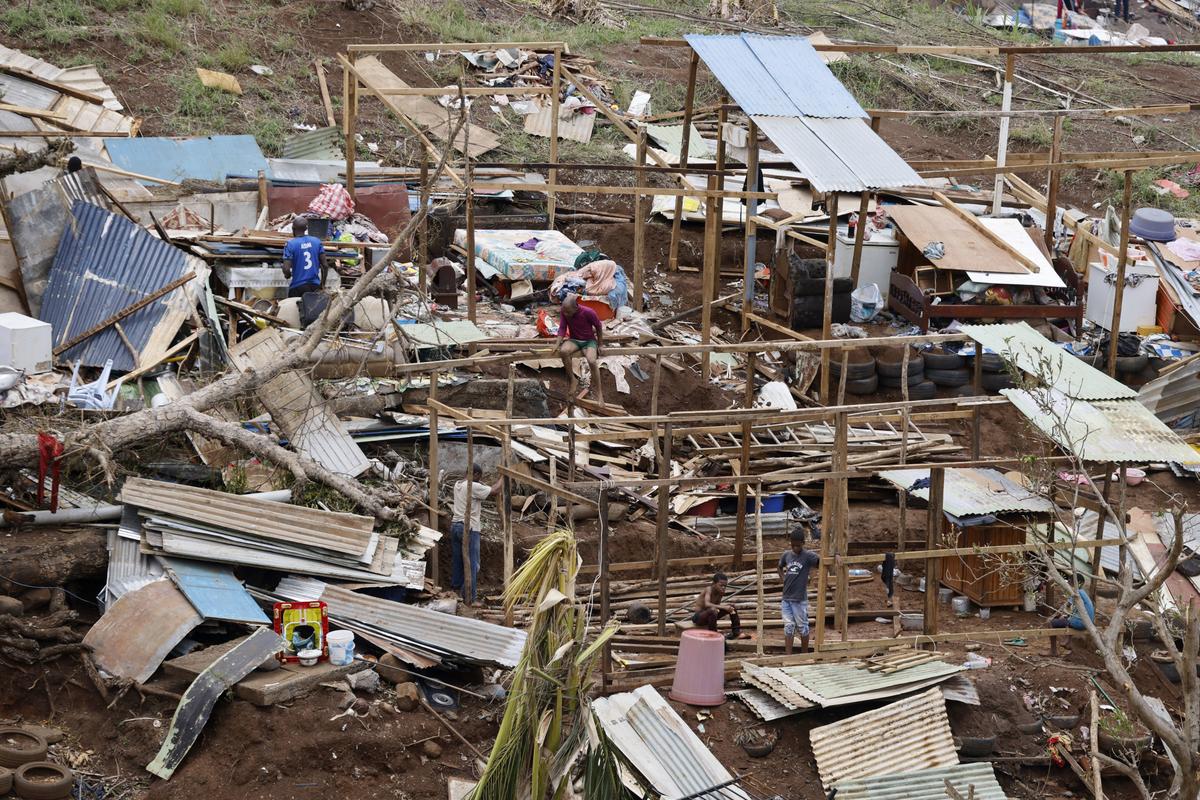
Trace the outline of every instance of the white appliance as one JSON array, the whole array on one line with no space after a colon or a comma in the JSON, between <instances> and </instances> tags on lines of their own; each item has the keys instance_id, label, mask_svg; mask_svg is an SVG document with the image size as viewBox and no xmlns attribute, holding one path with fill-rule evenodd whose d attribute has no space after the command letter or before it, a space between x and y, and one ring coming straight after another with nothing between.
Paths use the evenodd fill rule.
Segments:
<instances>
[{"instance_id":1,"label":"white appliance","mask_svg":"<svg viewBox=\"0 0 1200 800\"><path fill-rule=\"evenodd\" d=\"M9 366L33 374L50 371L53 365L52 346L52 329L50 324L15 312L0 313L0 365Z\"/></svg>"},{"instance_id":2,"label":"white appliance","mask_svg":"<svg viewBox=\"0 0 1200 800\"><path fill-rule=\"evenodd\" d=\"M1147 260L1127 264L1124 292L1118 332L1135 332L1139 326L1153 326L1156 321L1156 310L1159 276L1156 266ZM1085 315L1088 320L1106 330L1110 329L1116 294L1116 266L1093 262L1088 267L1087 298Z\"/></svg>"},{"instance_id":3,"label":"white appliance","mask_svg":"<svg viewBox=\"0 0 1200 800\"><path fill-rule=\"evenodd\" d=\"M859 279L855 289L874 282L886 298L891 278L891 274L898 261L899 245L895 237L893 228L877 234L874 240L864 240L860 264ZM853 260L854 237L849 234L847 226L840 226L838 232L834 256L834 277L839 278L850 278Z\"/></svg>"}]
</instances>

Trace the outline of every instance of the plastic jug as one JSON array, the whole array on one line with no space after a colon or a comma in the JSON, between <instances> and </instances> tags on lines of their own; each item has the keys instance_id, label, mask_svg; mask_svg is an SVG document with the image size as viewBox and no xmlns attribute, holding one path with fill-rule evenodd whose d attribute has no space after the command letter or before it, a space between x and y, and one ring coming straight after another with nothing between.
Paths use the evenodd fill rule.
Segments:
<instances>
[{"instance_id":1,"label":"plastic jug","mask_svg":"<svg viewBox=\"0 0 1200 800\"><path fill-rule=\"evenodd\" d=\"M335 666L345 666L353 663L355 646L353 632L346 630L338 630L328 633L327 640L329 651L329 662Z\"/></svg>"}]
</instances>

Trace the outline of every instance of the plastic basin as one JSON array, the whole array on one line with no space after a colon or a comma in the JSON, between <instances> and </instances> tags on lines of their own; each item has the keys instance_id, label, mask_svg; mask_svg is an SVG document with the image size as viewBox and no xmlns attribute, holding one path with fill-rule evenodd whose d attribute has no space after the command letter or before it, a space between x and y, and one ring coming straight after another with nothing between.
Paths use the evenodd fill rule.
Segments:
<instances>
[{"instance_id":1,"label":"plastic basin","mask_svg":"<svg viewBox=\"0 0 1200 800\"><path fill-rule=\"evenodd\" d=\"M673 683L669 696L674 700L697 706L717 706L725 703L724 682L724 663L725 639L722 634L706 630L691 629L682 633Z\"/></svg>"},{"instance_id":2,"label":"plastic basin","mask_svg":"<svg viewBox=\"0 0 1200 800\"><path fill-rule=\"evenodd\" d=\"M1134 211L1130 223L1130 232L1143 239L1153 241L1171 241L1176 238L1175 225L1175 219L1171 213L1162 209L1152 208L1141 208Z\"/></svg>"}]
</instances>

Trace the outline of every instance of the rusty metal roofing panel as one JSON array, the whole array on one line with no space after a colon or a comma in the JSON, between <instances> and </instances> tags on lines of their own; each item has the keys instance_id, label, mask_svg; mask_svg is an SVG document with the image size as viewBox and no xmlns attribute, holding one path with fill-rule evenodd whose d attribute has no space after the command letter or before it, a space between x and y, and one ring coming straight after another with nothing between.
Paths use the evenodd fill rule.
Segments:
<instances>
[{"instance_id":1,"label":"rusty metal roofing panel","mask_svg":"<svg viewBox=\"0 0 1200 800\"><path fill-rule=\"evenodd\" d=\"M593 699L591 707L596 719L610 740L653 791L666 800L685 797L700 800L749 800L749 795L736 785L723 786L734 781L734 777L704 744L679 715L652 686L642 686L634 691Z\"/></svg>"},{"instance_id":2,"label":"rusty metal roofing panel","mask_svg":"<svg viewBox=\"0 0 1200 800\"><path fill-rule=\"evenodd\" d=\"M958 760L942 694L938 688L933 688L915 696L812 730L810 740L821 781L827 791L840 781L955 765Z\"/></svg>"},{"instance_id":3,"label":"rusty metal roofing panel","mask_svg":"<svg viewBox=\"0 0 1200 800\"><path fill-rule=\"evenodd\" d=\"M1193 417L1193 426L1200 424L1200 357L1194 357L1189 362L1166 374L1160 376L1142 386L1137 396L1140 402L1165 423L1171 424L1189 417Z\"/></svg>"},{"instance_id":4,"label":"rusty metal roofing panel","mask_svg":"<svg viewBox=\"0 0 1200 800\"><path fill-rule=\"evenodd\" d=\"M962 797L972 796L977 800L1008 800L996 778L992 764L984 762L953 765L905 773L884 775L870 778L843 780L836 784L838 800L941 800L947 799L946 780L954 787Z\"/></svg>"},{"instance_id":5,"label":"rusty metal roofing panel","mask_svg":"<svg viewBox=\"0 0 1200 800\"><path fill-rule=\"evenodd\" d=\"M956 516L1011 512L1048 513L1055 509L1052 502L1009 479L996 469L945 469L943 511ZM918 468L882 472L878 475L902 490L908 490L916 481L929 478L931 470ZM927 501L929 496L928 487L907 492L912 496Z\"/></svg>"},{"instance_id":6,"label":"rusty metal roofing panel","mask_svg":"<svg viewBox=\"0 0 1200 800\"><path fill-rule=\"evenodd\" d=\"M20 269L26 297L31 312L35 317L40 313L42 300L49 280L50 271L63 235L71 219L74 201L82 201L107 210L110 206L94 170L88 167L43 183L40 187L18 195L6 202L7 216L12 226L10 236Z\"/></svg>"},{"instance_id":7,"label":"rusty metal roofing panel","mask_svg":"<svg viewBox=\"0 0 1200 800\"><path fill-rule=\"evenodd\" d=\"M527 636L525 631L361 594L311 578L288 577L280 581L275 593L287 599L299 601L320 599L327 603L329 615L352 629L358 622L387 634L402 644L417 650L456 660L514 668L520 659Z\"/></svg>"},{"instance_id":8,"label":"rusty metal roofing panel","mask_svg":"<svg viewBox=\"0 0 1200 800\"><path fill-rule=\"evenodd\" d=\"M742 34L738 35L690 35L685 38L745 113L787 116L866 118L866 113L826 65L809 42L801 37Z\"/></svg>"},{"instance_id":9,"label":"rusty metal roofing panel","mask_svg":"<svg viewBox=\"0 0 1200 800\"><path fill-rule=\"evenodd\" d=\"M59 354L64 362L82 361L85 366L101 367L111 358L115 372L131 371L139 364L129 346L133 346L142 360L153 363L164 354L195 301L196 287L208 274L204 262L161 240L129 220L90 203L77 199L71 207L71 217L59 243L38 317L51 324L56 347L190 272L197 278L145 306L121 321L120 326L128 345L113 325Z\"/></svg>"},{"instance_id":10,"label":"rusty metal roofing panel","mask_svg":"<svg viewBox=\"0 0 1200 800\"><path fill-rule=\"evenodd\" d=\"M1004 324L982 325L962 325L961 330L988 350L1015 364L1018 368L1051 384L1060 392L1070 397L1086 400L1110 400L1136 397L1136 392L1100 371L1088 365L1039 333L1025 322Z\"/></svg>"},{"instance_id":11,"label":"rusty metal roofing panel","mask_svg":"<svg viewBox=\"0 0 1200 800\"><path fill-rule=\"evenodd\" d=\"M212 490L134 477L127 480L121 491L121 500L128 504L217 528L241 532L261 539L306 547L317 553L323 552L362 562L370 562L379 539L374 532L374 518L355 514L326 511Z\"/></svg>"},{"instance_id":12,"label":"rusty metal roofing panel","mask_svg":"<svg viewBox=\"0 0 1200 800\"><path fill-rule=\"evenodd\" d=\"M1181 464L1200 464L1200 454L1136 400L1099 400L1091 402L1072 398L1050 387L1030 390L1006 389L1001 391L1024 416L1060 447L1088 462L1138 463L1143 462L1175 462Z\"/></svg>"},{"instance_id":13,"label":"rusty metal roofing panel","mask_svg":"<svg viewBox=\"0 0 1200 800\"><path fill-rule=\"evenodd\" d=\"M170 580L163 578L131 591L120 597L88 631L83 640L84 644L91 648L96 665L109 674L143 683L151 677L168 653L203 619Z\"/></svg>"},{"instance_id":14,"label":"rusty metal roofing panel","mask_svg":"<svg viewBox=\"0 0 1200 800\"><path fill-rule=\"evenodd\" d=\"M963 671L965 667L936 660L887 673L860 668L865 663L857 660L843 663L821 663L779 668L779 672L801 687L801 691L823 707L841 705L866 699L863 695L871 695L876 698L898 694L949 678Z\"/></svg>"},{"instance_id":15,"label":"rusty metal roofing panel","mask_svg":"<svg viewBox=\"0 0 1200 800\"><path fill-rule=\"evenodd\" d=\"M924 184L920 176L863 121L856 119L827 119L754 115L755 122L786 158L794 163L799 171L818 191L837 191L860 192L869 188L884 188Z\"/></svg>"}]
</instances>

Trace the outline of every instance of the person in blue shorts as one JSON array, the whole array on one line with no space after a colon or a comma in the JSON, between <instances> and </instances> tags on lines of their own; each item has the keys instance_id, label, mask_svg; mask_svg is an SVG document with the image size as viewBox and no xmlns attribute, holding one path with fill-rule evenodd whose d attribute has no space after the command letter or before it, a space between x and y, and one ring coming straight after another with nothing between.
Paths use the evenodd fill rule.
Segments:
<instances>
[{"instance_id":1,"label":"person in blue shorts","mask_svg":"<svg viewBox=\"0 0 1200 800\"><path fill-rule=\"evenodd\" d=\"M792 654L795 635L798 630L801 638L801 652L808 652L810 629L808 619L808 583L812 568L820 563L820 558L815 552L805 549L805 532L803 528L795 528L791 535L791 549L782 553L778 565L778 573L783 585L781 605L784 624L785 654Z\"/></svg>"}]
</instances>

